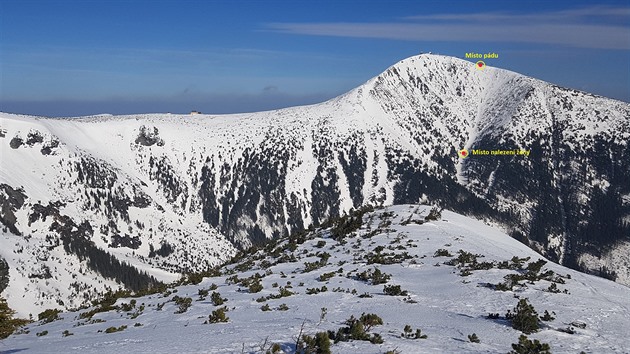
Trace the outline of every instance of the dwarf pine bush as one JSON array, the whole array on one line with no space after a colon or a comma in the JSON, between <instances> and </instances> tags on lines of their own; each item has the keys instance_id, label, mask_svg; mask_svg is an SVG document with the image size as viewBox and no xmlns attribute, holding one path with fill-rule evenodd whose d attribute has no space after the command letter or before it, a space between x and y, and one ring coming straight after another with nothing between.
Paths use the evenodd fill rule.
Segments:
<instances>
[{"instance_id":1,"label":"dwarf pine bush","mask_svg":"<svg viewBox=\"0 0 630 354\"><path fill-rule=\"evenodd\" d=\"M211 295L211 300L214 306L219 306L223 304L227 301L227 298L222 298L220 293L216 292L213 292Z\"/></svg>"},{"instance_id":2,"label":"dwarf pine bush","mask_svg":"<svg viewBox=\"0 0 630 354\"><path fill-rule=\"evenodd\" d=\"M534 305L529 304L526 298L524 299L520 299L517 305L514 309L514 314L506 314L506 318L511 318L513 328L521 331L524 333L529 334L538 331L539 328L538 315L533 306Z\"/></svg>"},{"instance_id":3,"label":"dwarf pine bush","mask_svg":"<svg viewBox=\"0 0 630 354\"><path fill-rule=\"evenodd\" d=\"M550 348L549 344L545 343L541 343L537 340L532 341L528 339L526 335L520 335L518 343L512 345L513 350L508 353L511 354L551 354Z\"/></svg>"},{"instance_id":4,"label":"dwarf pine bush","mask_svg":"<svg viewBox=\"0 0 630 354\"><path fill-rule=\"evenodd\" d=\"M221 307L216 310L212 311L212 312L211 316L210 314L208 320L204 322L204 324L213 323L227 322L229 321L229 317L227 317L225 313L227 312L227 307Z\"/></svg>"}]
</instances>

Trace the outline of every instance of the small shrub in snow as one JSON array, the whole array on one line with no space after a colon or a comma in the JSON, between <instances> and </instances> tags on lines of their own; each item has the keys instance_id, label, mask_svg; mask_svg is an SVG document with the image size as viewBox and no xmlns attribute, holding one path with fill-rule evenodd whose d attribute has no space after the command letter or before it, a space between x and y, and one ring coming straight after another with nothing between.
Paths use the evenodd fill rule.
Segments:
<instances>
[{"instance_id":1,"label":"small shrub in snow","mask_svg":"<svg viewBox=\"0 0 630 354\"><path fill-rule=\"evenodd\" d=\"M38 337L44 336L48 334L48 331L46 330L43 331L38 333L36 333L37 338Z\"/></svg>"},{"instance_id":2,"label":"small shrub in snow","mask_svg":"<svg viewBox=\"0 0 630 354\"><path fill-rule=\"evenodd\" d=\"M212 314L210 315L208 320L204 322L204 324L213 323L227 322L229 321L229 317L227 317L225 313L227 312L227 307L221 307L216 310L212 311Z\"/></svg>"},{"instance_id":3,"label":"small shrub in snow","mask_svg":"<svg viewBox=\"0 0 630 354\"><path fill-rule=\"evenodd\" d=\"M540 319L543 321L552 321L556 318L550 314L546 309L543 316L540 316ZM555 312L552 311L553 315L555 315Z\"/></svg>"},{"instance_id":4,"label":"small shrub in snow","mask_svg":"<svg viewBox=\"0 0 630 354\"><path fill-rule=\"evenodd\" d=\"M322 248L326 245L326 241L322 240L318 241L314 247L318 248Z\"/></svg>"},{"instance_id":5,"label":"small shrub in snow","mask_svg":"<svg viewBox=\"0 0 630 354\"><path fill-rule=\"evenodd\" d=\"M563 293L568 294L568 292L565 288L562 292L558 287L554 281L548 288L543 290L544 291L552 293Z\"/></svg>"},{"instance_id":6,"label":"small shrub in snow","mask_svg":"<svg viewBox=\"0 0 630 354\"><path fill-rule=\"evenodd\" d=\"M350 213L350 215L345 215L336 220L331 220L334 225L330 230L332 238L337 241L341 241L348 235L354 232L359 229L362 225L362 218L365 213L373 211L373 207L367 206L356 210Z\"/></svg>"},{"instance_id":7,"label":"small shrub in snow","mask_svg":"<svg viewBox=\"0 0 630 354\"><path fill-rule=\"evenodd\" d=\"M43 322L41 323L49 323L60 319L58 315L62 311L58 309L46 309L46 310L38 314L38 320Z\"/></svg>"},{"instance_id":8,"label":"small shrub in snow","mask_svg":"<svg viewBox=\"0 0 630 354\"><path fill-rule=\"evenodd\" d=\"M288 297L292 295L294 295L294 293L284 287L280 287L279 290L279 298L284 297Z\"/></svg>"},{"instance_id":9,"label":"small shrub in snow","mask_svg":"<svg viewBox=\"0 0 630 354\"><path fill-rule=\"evenodd\" d=\"M493 262L478 262L480 263L476 263L470 264L470 269L473 270L487 270L491 269L495 267L495 263Z\"/></svg>"},{"instance_id":10,"label":"small shrub in snow","mask_svg":"<svg viewBox=\"0 0 630 354\"><path fill-rule=\"evenodd\" d=\"M123 331L128 327L125 325L123 325L119 327L113 327L115 326L109 327L105 330L105 333L113 333Z\"/></svg>"},{"instance_id":11,"label":"small shrub in snow","mask_svg":"<svg viewBox=\"0 0 630 354\"><path fill-rule=\"evenodd\" d=\"M219 292L213 292L211 295L211 300L214 306L218 306L224 304L227 300L227 298L222 298Z\"/></svg>"},{"instance_id":12,"label":"small shrub in snow","mask_svg":"<svg viewBox=\"0 0 630 354\"><path fill-rule=\"evenodd\" d=\"M305 273L313 271L318 269L326 265L327 261L330 256L327 252L322 255L320 255L320 260L315 262L305 262L304 265L304 270L301 272Z\"/></svg>"},{"instance_id":13,"label":"small shrub in snow","mask_svg":"<svg viewBox=\"0 0 630 354\"><path fill-rule=\"evenodd\" d=\"M244 262L235 266L234 269L239 272L244 272L249 270L253 267L254 263L252 260L248 260Z\"/></svg>"},{"instance_id":14,"label":"small shrub in snow","mask_svg":"<svg viewBox=\"0 0 630 354\"><path fill-rule=\"evenodd\" d=\"M339 328L336 332L332 331L328 331L329 338L334 340L336 342L342 341L357 340L369 341L374 344L379 344L383 343L382 337L378 334L372 334L366 333L374 326L384 324L381 318L375 314L365 314L364 312L358 320L353 315L345 322L346 326Z\"/></svg>"},{"instance_id":15,"label":"small shrub in snow","mask_svg":"<svg viewBox=\"0 0 630 354\"><path fill-rule=\"evenodd\" d=\"M386 295L395 296L407 296L408 294L407 290L402 290L400 286L401 285L385 285L383 289L383 290Z\"/></svg>"},{"instance_id":16,"label":"small shrub in snow","mask_svg":"<svg viewBox=\"0 0 630 354\"><path fill-rule=\"evenodd\" d=\"M190 273L185 276L185 279L182 280L182 285L191 284L196 285L200 283L203 279L204 278L204 274L200 273Z\"/></svg>"},{"instance_id":17,"label":"small shrub in snow","mask_svg":"<svg viewBox=\"0 0 630 354\"><path fill-rule=\"evenodd\" d=\"M362 314L359 320L365 327L365 331L369 331L375 326L384 324L383 323L383 321L378 315L374 314Z\"/></svg>"},{"instance_id":18,"label":"small shrub in snow","mask_svg":"<svg viewBox=\"0 0 630 354\"><path fill-rule=\"evenodd\" d=\"M248 289L250 293L255 293L260 292L263 288L263 286L260 280L256 280L258 281L255 281L249 285L249 289Z\"/></svg>"},{"instance_id":19,"label":"small shrub in snow","mask_svg":"<svg viewBox=\"0 0 630 354\"><path fill-rule=\"evenodd\" d=\"M372 271L368 270L361 273L357 274L357 279L364 281L369 282L373 285L378 285L387 283L392 275L381 272L378 268L374 268Z\"/></svg>"},{"instance_id":20,"label":"small shrub in snow","mask_svg":"<svg viewBox=\"0 0 630 354\"><path fill-rule=\"evenodd\" d=\"M380 251L375 253L373 252L368 253L365 257L367 264L382 264L386 265L393 264L399 264L406 260L414 258L407 252L397 253L391 252L393 253L380 253Z\"/></svg>"},{"instance_id":21,"label":"small shrub in snow","mask_svg":"<svg viewBox=\"0 0 630 354\"><path fill-rule=\"evenodd\" d=\"M521 331L524 333L529 334L538 331L539 328L538 315L533 306L527 302L527 299L520 299L517 305L514 309L514 313L513 314L508 311L506 315L506 319L511 319L512 325L513 328Z\"/></svg>"},{"instance_id":22,"label":"small shrub in snow","mask_svg":"<svg viewBox=\"0 0 630 354\"><path fill-rule=\"evenodd\" d=\"M209 290L207 289L198 289L199 301L203 301L208 296L209 292Z\"/></svg>"},{"instance_id":23,"label":"small shrub in snow","mask_svg":"<svg viewBox=\"0 0 630 354\"><path fill-rule=\"evenodd\" d=\"M437 221L441 219L441 213L442 209L437 207L432 207L428 214L425 218L425 221Z\"/></svg>"},{"instance_id":24,"label":"small shrub in snow","mask_svg":"<svg viewBox=\"0 0 630 354\"><path fill-rule=\"evenodd\" d=\"M174 312L177 314L185 313L191 305L192 303L192 298L188 297L184 297L174 296L173 300L177 306L178 304L178 310Z\"/></svg>"},{"instance_id":25,"label":"small shrub in snow","mask_svg":"<svg viewBox=\"0 0 630 354\"><path fill-rule=\"evenodd\" d=\"M130 319L134 319L141 315L143 312L145 308L144 304L141 304L134 312L128 313Z\"/></svg>"},{"instance_id":26,"label":"small shrub in snow","mask_svg":"<svg viewBox=\"0 0 630 354\"><path fill-rule=\"evenodd\" d=\"M135 308L136 304L136 301L137 300L133 299L128 304L126 303L122 303L119 307L120 310L124 312L129 312L133 310Z\"/></svg>"},{"instance_id":27,"label":"small shrub in snow","mask_svg":"<svg viewBox=\"0 0 630 354\"><path fill-rule=\"evenodd\" d=\"M543 266L548 262L542 259L540 259L537 261L528 263L527 268L526 266L527 273L531 276L538 275L541 270Z\"/></svg>"},{"instance_id":28,"label":"small shrub in snow","mask_svg":"<svg viewBox=\"0 0 630 354\"><path fill-rule=\"evenodd\" d=\"M469 341L473 343L480 343L480 340L476 334L477 333L472 333L474 334L468 335L468 337Z\"/></svg>"},{"instance_id":29,"label":"small shrub in snow","mask_svg":"<svg viewBox=\"0 0 630 354\"><path fill-rule=\"evenodd\" d=\"M496 283L498 284L493 285L493 288L498 291L511 291L514 285L510 281L509 284L506 280L506 282Z\"/></svg>"},{"instance_id":30,"label":"small shrub in snow","mask_svg":"<svg viewBox=\"0 0 630 354\"><path fill-rule=\"evenodd\" d=\"M438 249L434 254L434 257L452 257L452 255L448 250L444 249L440 248L442 249Z\"/></svg>"},{"instance_id":31,"label":"small shrub in snow","mask_svg":"<svg viewBox=\"0 0 630 354\"><path fill-rule=\"evenodd\" d=\"M232 276L228 277L225 281L227 285L236 284L240 282L240 281L237 274Z\"/></svg>"},{"instance_id":32,"label":"small shrub in snow","mask_svg":"<svg viewBox=\"0 0 630 354\"><path fill-rule=\"evenodd\" d=\"M477 254L473 254L469 252L460 249L458 252L458 256L444 263L448 265L455 266L459 265L463 266L467 264L473 266L477 264L477 258L483 257L483 255Z\"/></svg>"},{"instance_id":33,"label":"small shrub in snow","mask_svg":"<svg viewBox=\"0 0 630 354\"><path fill-rule=\"evenodd\" d=\"M508 269L518 270L523 269L524 264L529 261L532 257L527 257L521 258L514 256L512 258L508 264Z\"/></svg>"},{"instance_id":34,"label":"small shrub in snow","mask_svg":"<svg viewBox=\"0 0 630 354\"><path fill-rule=\"evenodd\" d=\"M330 346L331 346L330 340L329 333L325 332L318 332L314 336L306 335L302 335L301 339L298 344L296 349L296 353L303 354L309 354L313 353L322 354L331 354Z\"/></svg>"},{"instance_id":35,"label":"small shrub in snow","mask_svg":"<svg viewBox=\"0 0 630 354\"><path fill-rule=\"evenodd\" d=\"M282 351L280 344L276 343L273 343L270 349L265 352L265 354L275 354L280 353L281 349Z\"/></svg>"},{"instance_id":36,"label":"small shrub in snow","mask_svg":"<svg viewBox=\"0 0 630 354\"><path fill-rule=\"evenodd\" d=\"M322 281L327 281L329 280L336 275L336 272L327 272L329 273L324 273L319 276L318 279L318 280L324 282Z\"/></svg>"},{"instance_id":37,"label":"small shrub in snow","mask_svg":"<svg viewBox=\"0 0 630 354\"><path fill-rule=\"evenodd\" d=\"M306 294L309 295L317 294L321 292L325 292L329 290L327 288L326 286L322 286L322 288L307 288L306 290Z\"/></svg>"},{"instance_id":38,"label":"small shrub in snow","mask_svg":"<svg viewBox=\"0 0 630 354\"><path fill-rule=\"evenodd\" d=\"M289 307L284 303L280 305L279 305L277 309L280 311L285 311L289 310Z\"/></svg>"},{"instance_id":39,"label":"small shrub in snow","mask_svg":"<svg viewBox=\"0 0 630 354\"><path fill-rule=\"evenodd\" d=\"M414 333L414 331L410 325L406 325L403 330L403 333L401 333L401 337L403 338L410 339L424 339L428 338L428 336L424 334L422 334L421 329L416 329Z\"/></svg>"},{"instance_id":40,"label":"small shrub in snow","mask_svg":"<svg viewBox=\"0 0 630 354\"><path fill-rule=\"evenodd\" d=\"M508 353L511 354L549 354L551 353L549 344L545 343L541 343L537 340L532 341L528 339L526 335L520 335L518 343L512 345L513 350Z\"/></svg>"},{"instance_id":41,"label":"small shrub in snow","mask_svg":"<svg viewBox=\"0 0 630 354\"><path fill-rule=\"evenodd\" d=\"M71 333L69 330L65 330L62 332L62 336L65 337L70 336L75 334ZM125 328L127 327L125 326L124 326Z\"/></svg>"}]
</instances>

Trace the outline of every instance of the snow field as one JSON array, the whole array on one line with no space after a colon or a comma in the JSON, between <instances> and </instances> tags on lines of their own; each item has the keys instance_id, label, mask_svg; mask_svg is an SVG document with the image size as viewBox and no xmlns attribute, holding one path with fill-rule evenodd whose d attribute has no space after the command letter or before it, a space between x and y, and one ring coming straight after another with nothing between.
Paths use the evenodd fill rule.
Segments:
<instances>
[{"instance_id":1,"label":"snow field","mask_svg":"<svg viewBox=\"0 0 630 354\"><path fill-rule=\"evenodd\" d=\"M156 294L136 299L136 308L144 303L145 309L137 318L131 319L128 313L113 311L94 315L93 320L105 320L96 324L77 319L80 312L62 313L63 320L41 325L34 323L28 326L29 334L14 335L2 343L4 350L22 350L26 353L35 352L98 353L123 350L130 353L212 352L221 353L260 352L261 343L279 343L285 352L291 352L303 323L303 333L312 335L321 331L338 329L352 315L358 318L362 313L375 313L383 319L384 324L373 328L371 332L380 334L385 341L381 345L362 341L339 342L331 347L334 353L380 353L397 348L402 353L475 352L506 353L521 335L505 319L491 320L484 317L489 313L498 313L502 316L518 302L518 298L527 298L541 316L544 310L557 313L555 321L543 322L541 331L528 336L550 344L554 353L596 352L601 353L623 353L630 350L625 337L630 313L630 289L607 280L579 273L550 262L542 268L570 278L557 286L569 294L543 292L551 283L544 280L509 291L498 291L479 285L501 282L504 276L515 271L506 269L474 270L470 276L460 276L457 268L443 263L453 257L433 257L437 249L445 249L455 256L460 249L485 256L478 261L507 261L514 256L540 259L539 255L498 230L466 217L446 211L442 211L442 220L417 224L413 222L403 225L405 220L423 220L431 207L400 205L365 214L363 228L345 238L345 245L333 240L328 230L317 230L292 252L285 250L283 254L296 256L299 261L274 264L274 258L260 251L236 263L222 268L225 275L205 279L199 284L178 287L166 296ZM386 285L397 285L409 292L409 296L388 296L383 293L384 284L374 285L356 279L356 274L375 268L392 276ZM381 253L408 253L412 258L393 264L367 264L365 256L380 246L384 247ZM235 275L240 279L268 272L262 279L263 291L250 294L246 287L226 280ZM209 289L212 283L218 285L215 291L228 300L223 305L214 306L209 297L199 302L198 289ZM211 312L222 306L227 306L228 323L203 324ZM170 300L175 296L193 298L192 305L184 314L174 314L178 306ZM399 335L407 324L427 335L427 339L404 339ZM305 273L305 262L317 262L323 252L330 254L327 265ZM279 293L279 287L285 287L296 295L258 302L254 299ZM556 330L567 327L574 321L584 322L587 327L571 335ZM326 286L328 291L307 295L307 288L319 288ZM124 331L107 334L105 328L127 326ZM469 343L467 335L476 333L482 343ZM323 282L318 280L320 274L334 272L334 276ZM266 260L274 265L261 268L261 263ZM289 307L285 312L277 309L282 303ZM75 335L62 337L63 330L68 330ZM249 271L240 265L252 261ZM129 303L130 299L119 299L118 304ZM267 303L272 311L260 310ZM326 308L326 315L321 320L322 308ZM45 329L49 335L37 337ZM366 292L373 297L358 297ZM280 241L277 246L282 248L286 241ZM161 311L156 310L159 304L164 304ZM362 237L374 232L371 238Z\"/></svg>"}]
</instances>

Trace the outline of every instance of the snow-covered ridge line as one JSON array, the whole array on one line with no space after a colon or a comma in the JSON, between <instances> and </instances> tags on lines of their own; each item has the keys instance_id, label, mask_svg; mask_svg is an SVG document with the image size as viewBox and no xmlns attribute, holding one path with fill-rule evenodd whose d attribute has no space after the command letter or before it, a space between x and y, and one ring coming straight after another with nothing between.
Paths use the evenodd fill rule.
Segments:
<instances>
[{"instance_id":1,"label":"snow-covered ridge line","mask_svg":"<svg viewBox=\"0 0 630 354\"><path fill-rule=\"evenodd\" d=\"M364 205L387 205L430 200L465 214L503 224L506 230L543 254L578 269L590 271L626 282L630 277L628 262L613 262L627 245L627 228L618 220L627 220L630 172L626 162L630 157L629 104L551 85L500 69L477 70L469 61L434 55L423 55L407 58L349 93L319 104L265 112L229 115L184 115L152 114L65 119L36 118L0 113L0 187L0 200L3 224L0 254L9 264L9 285L2 293L20 313L37 312L56 303L80 301L83 291L68 289L67 280L81 276L77 289L116 285L65 250L53 217L35 218L42 211L70 218L75 225L84 225L84 234L96 247L160 279L173 279L181 272L199 270L227 259L240 248L315 225ZM461 148L521 148L533 151L528 158L479 158L459 159L456 152ZM45 282L56 277L64 280L58 290ZM27 302L20 301L25 290L36 295ZM596 232L611 225L613 232Z\"/></svg>"}]
</instances>

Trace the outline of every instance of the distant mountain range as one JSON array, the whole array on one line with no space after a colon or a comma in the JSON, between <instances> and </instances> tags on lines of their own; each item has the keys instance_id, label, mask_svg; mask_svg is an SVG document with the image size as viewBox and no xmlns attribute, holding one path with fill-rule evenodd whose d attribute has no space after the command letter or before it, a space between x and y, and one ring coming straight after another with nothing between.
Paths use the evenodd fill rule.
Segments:
<instances>
[{"instance_id":1,"label":"distant mountain range","mask_svg":"<svg viewBox=\"0 0 630 354\"><path fill-rule=\"evenodd\" d=\"M476 69L473 63L450 57L425 54L401 61L354 90L321 104L248 114L206 115L149 114L126 116L100 116L58 119L0 113L0 220L3 226L0 244L0 292L22 314L53 306L76 307L99 291L119 285L136 290L157 281L172 281L182 272L202 270L230 258L237 250L314 226L364 205L433 203L501 227L507 233L555 262L630 284L630 104L564 88L498 68ZM524 150L530 155L472 155L462 160L456 153L460 150Z\"/></svg>"}]
</instances>

